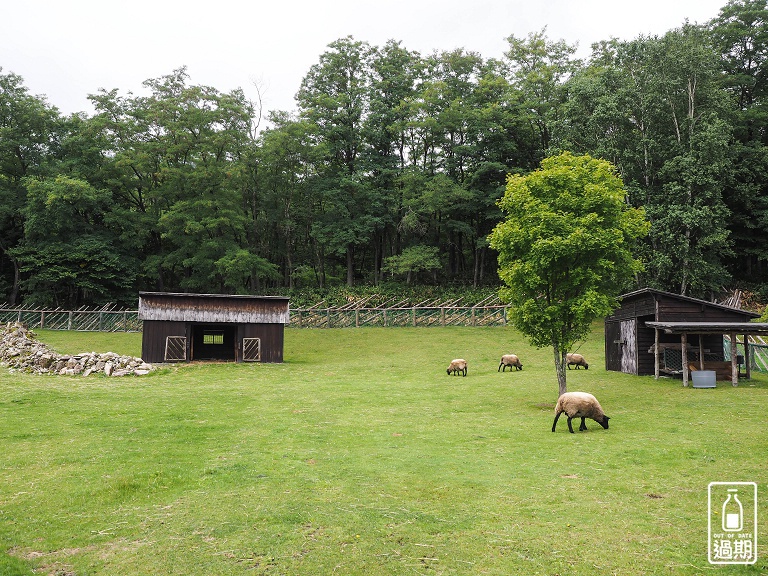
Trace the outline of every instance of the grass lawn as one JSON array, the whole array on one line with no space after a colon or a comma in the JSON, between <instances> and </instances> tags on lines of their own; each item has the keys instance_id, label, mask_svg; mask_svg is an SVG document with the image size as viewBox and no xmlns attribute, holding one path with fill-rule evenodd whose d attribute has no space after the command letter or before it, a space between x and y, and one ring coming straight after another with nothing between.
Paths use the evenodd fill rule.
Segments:
<instances>
[{"instance_id":1,"label":"grass lawn","mask_svg":"<svg viewBox=\"0 0 768 576\"><path fill-rule=\"evenodd\" d=\"M591 338L579 348L592 368L568 372L568 389L595 393L611 420L609 431L588 419L588 431L569 435L564 417L553 435L551 431L557 388L551 349L535 350L512 328L383 328L286 331L285 364L179 364L139 378L23 376L0 369L0 574L4 575L375 574L539 574L543 575L764 574L768 568L768 507L759 508L758 562L752 566L711 567L707 559L707 485L714 481L758 481L759 498L764 501L768 454L765 411L768 406L768 376L758 375L736 388L721 382L716 389L683 388L680 382L604 371L602 325L596 325ZM61 352L106 351L140 355L140 334L42 332L38 335ZM518 353L525 367L522 372L496 372L501 353ZM468 377L446 376L446 366L455 356L469 360Z\"/></svg>"}]
</instances>

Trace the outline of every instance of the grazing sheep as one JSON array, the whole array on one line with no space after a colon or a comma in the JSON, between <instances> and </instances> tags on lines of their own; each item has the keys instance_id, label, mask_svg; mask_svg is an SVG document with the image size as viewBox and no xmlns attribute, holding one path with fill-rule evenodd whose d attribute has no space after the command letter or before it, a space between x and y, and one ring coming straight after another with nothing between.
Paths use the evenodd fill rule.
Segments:
<instances>
[{"instance_id":1,"label":"grazing sheep","mask_svg":"<svg viewBox=\"0 0 768 576\"><path fill-rule=\"evenodd\" d=\"M571 422L573 418L581 417L580 431L588 430L585 423L585 418L591 418L600 424L604 429L608 429L609 425L608 423L609 417L605 415L602 408L597 400L592 394L581 392L568 392L561 395L558 399L555 409L555 416L551 432L555 432L556 426L558 419L563 412L566 413L569 431L574 434Z\"/></svg>"},{"instance_id":2,"label":"grazing sheep","mask_svg":"<svg viewBox=\"0 0 768 576\"><path fill-rule=\"evenodd\" d=\"M568 369L570 369L571 365L575 365L577 370L581 366L588 370L588 364L585 359L581 354L571 353L566 354L566 360Z\"/></svg>"},{"instance_id":3,"label":"grazing sheep","mask_svg":"<svg viewBox=\"0 0 768 576\"><path fill-rule=\"evenodd\" d=\"M518 356L513 354L506 354L501 357L501 360L498 371L504 371L508 365L512 371L513 366L517 372L517 370L522 370L523 366Z\"/></svg>"},{"instance_id":4,"label":"grazing sheep","mask_svg":"<svg viewBox=\"0 0 768 576\"><path fill-rule=\"evenodd\" d=\"M463 359L455 359L450 362L447 370L447 374L450 375L453 371L453 376L461 373L463 377L467 375L467 361Z\"/></svg>"}]
</instances>

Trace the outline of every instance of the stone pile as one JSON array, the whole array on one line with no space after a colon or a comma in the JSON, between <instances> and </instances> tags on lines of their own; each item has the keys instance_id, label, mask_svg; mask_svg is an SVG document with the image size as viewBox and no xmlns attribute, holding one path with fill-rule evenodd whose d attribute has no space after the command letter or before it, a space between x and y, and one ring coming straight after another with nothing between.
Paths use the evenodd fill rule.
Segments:
<instances>
[{"instance_id":1,"label":"stone pile","mask_svg":"<svg viewBox=\"0 0 768 576\"><path fill-rule=\"evenodd\" d=\"M87 376L94 373L103 373L108 376L145 375L155 368L136 357L119 355L113 352L101 353L90 352L73 355L60 355L36 339L35 333L19 323L9 323L0 327L0 365L6 366L13 371L42 374L75 375Z\"/></svg>"}]
</instances>

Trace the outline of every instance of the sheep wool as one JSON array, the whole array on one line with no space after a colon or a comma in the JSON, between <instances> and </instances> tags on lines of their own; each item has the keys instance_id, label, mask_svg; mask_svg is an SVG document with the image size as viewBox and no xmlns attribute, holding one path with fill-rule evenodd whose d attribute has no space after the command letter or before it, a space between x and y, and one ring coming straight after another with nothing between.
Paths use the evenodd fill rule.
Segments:
<instances>
[{"instance_id":1,"label":"sheep wool","mask_svg":"<svg viewBox=\"0 0 768 576\"><path fill-rule=\"evenodd\" d=\"M511 371L513 367L517 370L522 370L523 366L518 356L514 354L506 354L501 357L501 361L499 367L497 371L505 371L509 365Z\"/></svg>"},{"instance_id":2,"label":"sheep wool","mask_svg":"<svg viewBox=\"0 0 768 576\"><path fill-rule=\"evenodd\" d=\"M456 375L461 373L463 377L467 375L467 361L463 359L455 359L450 362L447 371L447 375Z\"/></svg>"},{"instance_id":3,"label":"sheep wool","mask_svg":"<svg viewBox=\"0 0 768 576\"><path fill-rule=\"evenodd\" d=\"M573 434L572 421L573 418L581 418L580 431L588 430L585 423L585 418L591 418L600 424L604 429L608 429L609 425L608 422L610 418L605 414L597 399L591 394L583 392L568 392L561 395L558 399L555 409L555 416L551 432L555 432L558 419L562 413L566 413L569 431Z\"/></svg>"},{"instance_id":4,"label":"sheep wool","mask_svg":"<svg viewBox=\"0 0 768 576\"><path fill-rule=\"evenodd\" d=\"M570 369L571 365L575 365L577 370L581 366L588 370L589 366L585 359L583 355L574 353L568 353L566 356L566 361L568 369Z\"/></svg>"}]
</instances>

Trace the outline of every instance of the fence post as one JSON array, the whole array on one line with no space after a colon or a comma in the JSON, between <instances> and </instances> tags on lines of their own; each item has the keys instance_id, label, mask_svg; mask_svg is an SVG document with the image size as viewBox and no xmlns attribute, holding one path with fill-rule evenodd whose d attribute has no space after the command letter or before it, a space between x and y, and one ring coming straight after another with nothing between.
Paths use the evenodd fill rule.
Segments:
<instances>
[{"instance_id":1,"label":"fence post","mask_svg":"<svg viewBox=\"0 0 768 576\"><path fill-rule=\"evenodd\" d=\"M73 317L73 311L69 311L68 316L68 330L72 331Z\"/></svg>"},{"instance_id":2,"label":"fence post","mask_svg":"<svg viewBox=\"0 0 768 576\"><path fill-rule=\"evenodd\" d=\"M45 328L44 327L45 315L45 311L41 311L40 328L41 329Z\"/></svg>"}]
</instances>

